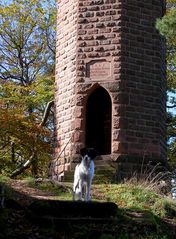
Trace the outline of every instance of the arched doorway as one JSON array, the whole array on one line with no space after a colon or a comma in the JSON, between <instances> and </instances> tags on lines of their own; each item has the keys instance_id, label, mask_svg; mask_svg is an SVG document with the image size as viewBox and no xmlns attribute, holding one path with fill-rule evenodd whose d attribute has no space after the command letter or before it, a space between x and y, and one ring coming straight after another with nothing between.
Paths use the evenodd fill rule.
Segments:
<instances>
[{"instance_id":1,"label":"arched doorway","mask_svg":"<svg viewBox=\"0 0 176 239\"><path fill-rule=\"evenodd\" d=\"M112 110L112 106L111 99L108 93L104 88L100 87L93 91L93 92L89 97L87 102L86 113L86 144L88 147L92 147L99 151L101 155L111 154L111 132Z\"/></svg>"}]
</instances>

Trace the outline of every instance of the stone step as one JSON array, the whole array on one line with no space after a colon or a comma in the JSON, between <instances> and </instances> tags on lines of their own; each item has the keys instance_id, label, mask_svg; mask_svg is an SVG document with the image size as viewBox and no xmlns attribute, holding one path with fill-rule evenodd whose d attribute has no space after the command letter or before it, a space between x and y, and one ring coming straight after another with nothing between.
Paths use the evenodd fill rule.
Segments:
<instances>
[{"instance_id":1,"label":"stone step","mask_svg":"<svg viewBox=\"0 0 176 239\"><path fill-rule=\"evenodd\" d=\"M135 176L136 177L146 178L148 174L150 174L151 171L148 165L146 164L140 165L142 164L135 164L134 162L130 163L120 163L116 165L116 163L112 164L108 162L110 161L104 160L98 160L100 161L96 161L95 168L95 173L93 181L94 184L105 183L113 182L116 181L120 181L126 178L131 178ZM72 171L67 171L65 172L64 181L67 182L73 182L74 176L74 170L70 170ZM111 166L113 165L114 167Z\"/></svg>"},{"instance_id":2,"label":"stone step","mask_svg":"<svg viewBox=\"0 0 176 239\"><path fill-rule=\"evenodd\" d=\"M150 169L150 166L146 164L140 164L132 162L130 163L131 162L123 163L121 162L119 163L107 160L99 160L95 161L95 170L106 168L107 170L110 169L118 170L129 171L134 171L136 170L140 172L141 171L145 171ZM73 171L77 163L72 163L72 165L68 171Z\"/></svg>"},{"instance_id":3,"label":"stone step","mask_svg":"<svg viewBox=\"0 0 176 239\"><path fill-rule=\"evenodd\" d=\"M129 163L119 163L118 166L118 170L127 171L134 171L132 172L136 171L141 172L139 171L143 172L150 169L149 165L145 164L139 164L133 163L127 162Z\"/></svg>"},{"instance_id":4,"label":"stone step","mask_svg":"<svg viewBox=\"0 0 176 239\"><path fill-rule=\"evenodd\" d=\"M107 159L103 159L101 160L96 160L95 163L95 173L93 181L93 183L97 184L100 183L104 183L113 182L117 180L118 181L125 178L130 178L134 176L140 176L144 178L145 176L146 175L150 173L150 169L148 165L146 164L137 164L133 162L123 163L121 162L117 164L114 162L110 161ZM76 162L74 166L73 164L70 171L65 171L64 176L64 180L62 181L69 182L73 182L74 176L74 168L76 164Z\"/></svg>"},{"instance_id":5,"label":"stone step","mask_svg":"<svg viewBox=\"0 0 176 239\"><path fill-rule=\"evenodd\" d=\"M109 155L104 155L100 157L98 159L98 156L96 160L94 160L95 166L99 166L101 165L105 166L110 165L115 165L117 164L113 161L112 160ZM71 169L73 170L78 163L76 162L71 162Z\"/></svg>"},{"instance_id":6,"label":"stone step","mask_svg":"<svg viewBox=\"0 0 176 239\"><path fill-rule=\"evenodd\" d=\"M112 173L115 173L116 171L114 168L110 167L98 167L100 168L95 168L95 173L93 174L97 175L102 174L106 174L104 175L108 174L108 175ZM72 174L73 176L74 172L75 171L68 171L64 173L68 174Z\"/></svg>"},{"instance_id":7,"label":"stone step","mask_svg":"<svg viewBox=\"0 0 176 239\"><path fill-rule=\"evenodd\" d=\"M88 218L105 219L113 217L115 217L117 213L117 205L111 202L95 202L89 201L91 202L79 201L65 201L51 200L47 200L41 199L43 200L37 200L31 204L28 208L28 209L32 214L37 216L40 217L50 217L58 219L63 219L65 220L71 218Z\"/></svg>"},{"instance_id":8,"label":"stone step","mask_svg":"<svg viewBox=\"0 0 176 239\"><path fill-rule=\"evenodd\" d=\"M103 174L107 174L111 173L116 172L116 169L108 166L104 167L101 167L95 168L95 175L101 174L105 173Z\"/></svg>"},{"instance_id":9,"label":"stone step","mask_svg":"<svg viewBox=\"0 0 176 239\"><path fill-rule=\"evenodd\" d=\"M96 173L101 170L114 171L116 170L116 168L111 166L112 165L95 165L95 173Z\"/></svg>"},{"instance_id":10,"label":"stone step","mask_svg":"<svg viewBox=\"0 0 176 239\"><path fill-rule=\"evenodd\" d=\"M92 183L95 184L102 184L111 183L115 182L115 176L111 176L111 177L109 176L99 175L96 177L94 177ZM68 177L64 178L64 182L73 183L73 178L66 178Z\"/></svg>"},{"instance_id":11,"label":"stone step","mask_svg":"<svg viewBox=\"0 0 176 239\"><path fill-rule=\"evenodd\" d=\"M107 162L112 161L112 156L110 155L101 155L96 157L95 161L109 161Z\"/></svg>"},{"instance_id":12,"label":"stone step","mask_svg":"<svg viewBox=\"0 0 176 239\"><path fill-rule=\"evenodd\" d=\"M95 171L100 169L104 169L104 168L108 170L115 169L116 169L116 166L113 164L109 164L111 163L107 164L104 160L104 162L98 161L95 163ZM68 170L69 171L74 171L76 164L77 163L73 164L72 164ZM66 169L65 171L67 171Z\"/></svg>"},{"instance_id":13,"label":"stone step","mask_svg":"<svg viewBox=\"0 0 176 239\"><path fill-rule=\"evenodd\" d=\"M52 227L54 226L56 228L67 228L68 223L69 224L73 225L80 224L82 225L87 224L107 224L115 222L117 220L113 217L101 218L85 217L81 217L73 218L72 217L60 218L49 216L38 216L32 213L28 213L28 218L36 225L43 227Z\"/></svg>"},{"instance_id":14,"label":"stone step","mask_svg":"<svg viewBox=\"0 0 176 239\"><path fill-rule=\"evenodd\" d=\"M95 168L95 174L93 179L93 183L101 183L99 182L103 183L112 182L113 178L116 173L115 169L111 167L107 167L108 166L104 167L100 167L96 170ZM66 173L65 171L64 180L66 182L73 182L74 176L74 171L67 171Z\"/></svg>"}]
</instances>

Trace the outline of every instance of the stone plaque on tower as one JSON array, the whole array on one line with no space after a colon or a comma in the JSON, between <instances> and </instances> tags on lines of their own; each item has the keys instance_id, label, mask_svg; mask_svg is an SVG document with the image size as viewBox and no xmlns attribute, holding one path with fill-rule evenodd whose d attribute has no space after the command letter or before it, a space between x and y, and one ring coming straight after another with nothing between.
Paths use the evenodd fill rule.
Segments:
<instances>
[{"instance_id":1,"label":"stone plaque on tower","mask_svg":"<svg viewBox=\"0 0 176 239\"><path fill-rule=\"evenodd\" d=\"M86 64L86 76L92 80L102 81L103 80L111 79L112 70L111 67L111 62L110 62L106 60L91 60L90 62Z\"/></svg>"}]
</instances>

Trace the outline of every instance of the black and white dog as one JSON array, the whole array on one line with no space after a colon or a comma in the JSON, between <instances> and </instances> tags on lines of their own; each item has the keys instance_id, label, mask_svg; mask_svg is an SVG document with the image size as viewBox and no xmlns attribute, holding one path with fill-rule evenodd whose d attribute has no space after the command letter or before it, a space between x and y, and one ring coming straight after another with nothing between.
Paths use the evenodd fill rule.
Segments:
<instances>
[{"instance_id":1,"label":"black and white dog","mask_svg":"<svg viewBox=\"0 0 176 239\"><path fill-rule=\"evenodd\" d=\"M80 150L80 153L82 158L81 163L77 164L75 170L74 175L73 194L73 200L78 199L78 200L82 200L83 192L85 187L85 201L89 201L90 199L90 192L92 181L94 174L94 161L93 161L98 154L97 153L93 148L84 148Z\"/></svg>"}]
</instances>

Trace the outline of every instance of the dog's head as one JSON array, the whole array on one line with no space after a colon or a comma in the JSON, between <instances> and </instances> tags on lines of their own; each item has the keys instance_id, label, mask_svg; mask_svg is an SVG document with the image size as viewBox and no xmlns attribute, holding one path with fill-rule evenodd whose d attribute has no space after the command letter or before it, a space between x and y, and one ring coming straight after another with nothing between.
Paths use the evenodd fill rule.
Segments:
<instances>
[{"instance_id":1,"label":"dog's head","mask_svg":"<svg viewBox=\"0 0 176 239\"><path fill-rule=\"evenodd\" d=\"M80 151L80 153L82 157L82 161L84 165L88 168L90 167L91 161L95 159L95 157L99 154L97 154L96 150L95 150L92 148L82 148Z\"/></svg>"},{"instance_id":2,"label":"dog's head","mask_svg":"<svg viewBox=\"0 0 176 239\"><path fill-rule=\"evenodd\" d=\"M98 152L93 148L82 148L81 150L80 148L80 153L82 157L88 156L91 160L93 160L98 156Z\"/></svg>"},{"instance_id":3,"label":"dog's head","mask_svg":"<svg viewBox=\"0 0 176 239\"><path fill-rule=\"evenodd\" d=\"M91 158L91 160L93 160L97 157L95 156L98 156L98 152L93 148L82 148L80 151L81 156L83 157L87 156Z\"/></svg>"}]
</instances>

